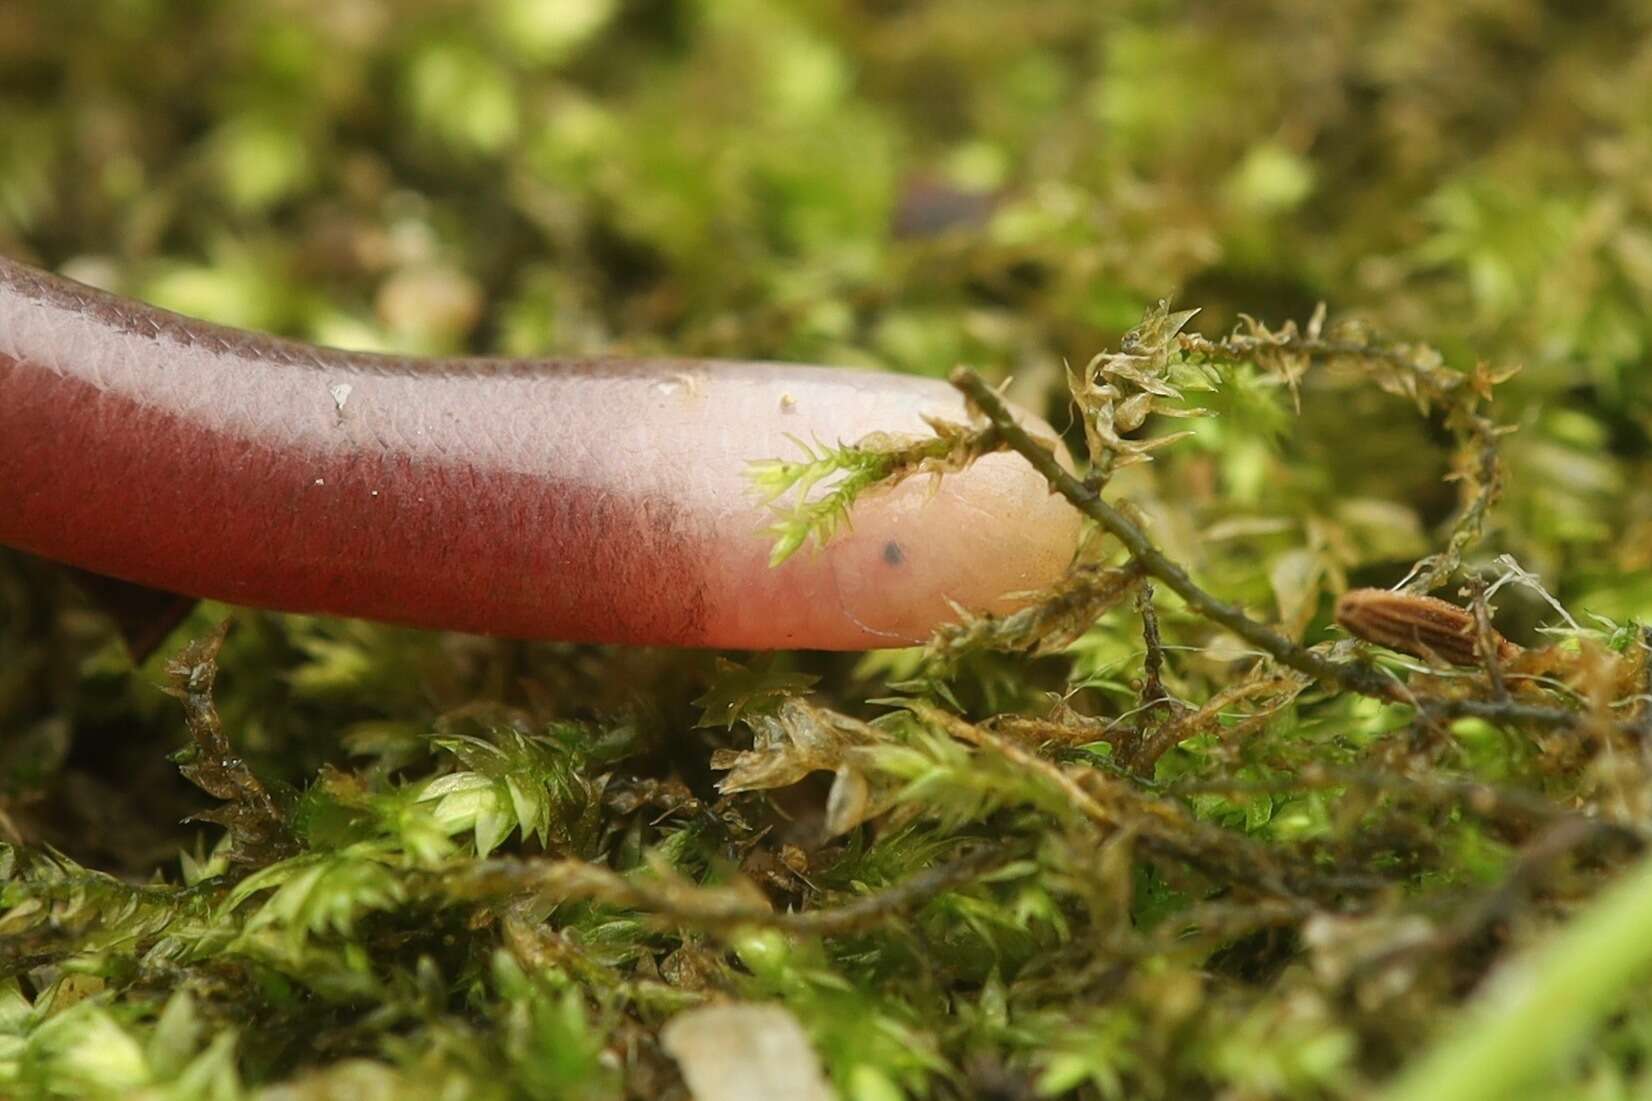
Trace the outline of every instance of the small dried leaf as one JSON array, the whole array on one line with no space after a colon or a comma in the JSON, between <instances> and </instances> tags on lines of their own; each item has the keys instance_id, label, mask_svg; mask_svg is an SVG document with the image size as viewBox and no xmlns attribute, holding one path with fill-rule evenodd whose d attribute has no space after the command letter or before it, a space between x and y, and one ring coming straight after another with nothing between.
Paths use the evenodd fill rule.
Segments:
<instances>
[{"instance_id":1,"label":"small dried leaf","mask_svg":"<svg viewBox=\"0 0 1652 1101\"><path fill-rule=\"evenodd\" d=\"M868 724L789 698L772 714L749 716L745 719L754 732L753 748L748 751L721 750L712 755L711 768L729 771L717 787L724 794L789 786L815 771L838 771L850 749L879 740L874 730Z\"/></svg>"}]
</instances>

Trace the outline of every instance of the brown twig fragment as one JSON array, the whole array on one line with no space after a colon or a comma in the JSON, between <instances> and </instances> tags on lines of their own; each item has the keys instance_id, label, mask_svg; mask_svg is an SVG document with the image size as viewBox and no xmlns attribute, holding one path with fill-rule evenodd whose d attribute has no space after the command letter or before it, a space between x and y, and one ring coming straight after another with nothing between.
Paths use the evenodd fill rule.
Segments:
<instances>
[{"instance_id":1,"label":"brown twig fragment","mask_svg":"<svg viewBox=\"0 0 1652 1101\"><path fill-rule=\"evenodd\" d=\"M1143 682L1140 693L1141 705L1146 709L1156 710L1172 706L1172 701L1162 679L1165 658L1151 584L1143 583L1137 594L1137 608L1142 620L1142 631L1145 650Z\"/></svg>"},{"instance_id":2,"label":"brown twig fragment","mask_svg":"<svg viewBox=\"0 0 1652 1101\"><path fill-rule=\"evenodd\" d=\"M1348 590L1337 602L1334 620L1355 637L1426 660L1436 660L1460 667L1479 667L1486 658L1500 662L1512 660L1523 651L1487 625L1482 628L1474 611L1431 596L1369 588ZM1493 651L1483 657L1480 651L1482 632Z\"/></svg>"},{"instance_id":3,"label":"brown twig fragment","mask_svg":"<svg viewBox=\"0 0 1652 1101\"><path fill-rule=\"evenodd\" d=\"M1477 577L1471 580L1472 599L1471 610L1475 620L1477 653L1483 665L1495 699L1504 700L1509 699L1509 691L1503 669L1505 649L1511 645L1493 628L1491 620L1491 610L1487 601L1487 586L1482 578Z\"/></svg>"},{"instance_id":4,"label":"brown twig fragment","mask_svg":"<svg viewBox=\"0 0 1652 1101\"><path fill-rule=\"evenodd\" d=\"M1010 861L1015 854L1005 847L983 847L953 861L927 868L884 890L863 896L839 906L800 912L775 912L750 883L707 888L672 875L652 884L599 865L578 860L534 861L502 859L488 860L466 875L454 892L466 897L528 891L546 893L557 897L591 899L646 912L668 921L700 928L728 930L739 927L764 927L801 935L824 936L854 932L911 912L942 893L975 882Z\"/></svg>"}]
</instances>

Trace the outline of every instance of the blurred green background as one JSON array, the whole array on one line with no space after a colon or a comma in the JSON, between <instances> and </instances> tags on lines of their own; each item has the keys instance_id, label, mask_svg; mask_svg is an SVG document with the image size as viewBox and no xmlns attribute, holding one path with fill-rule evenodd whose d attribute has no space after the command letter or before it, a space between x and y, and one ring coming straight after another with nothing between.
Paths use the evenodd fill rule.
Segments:
<instances>
[{"instance_id":1,"label":"blurred green background","mask_svg":"<svg viewBox=\"0 0 1652 1101\"><path fill-rule=\"evenodd\" d=\"M662 353L854 364L941 376L961 362L1068 426L1063 367L1115 346L1147 308L1163 299L1201 309L1192 327L1216 336L1247 316L1304 321L1320 304L1385 336L1437 346L1454 368L1521 366L1499 395L1509 470L1502 504L1472 564L1509 552L1577 612L1652 619L1652 8L1638 0L0 0L0 253L195 316L353 348L435 353ZM193 955L139 963L167 921L206 921L191 891L228 867L179 819L206 802L161 754L182 741L153 663L135 677L103 626L40 564L0 555L0 841L57 846L85 865L186 881L136 941L56 915L7 968L73 1005L64 976L107 982L113 1018L75 1017L55 1038L0 990L0 1081L118 1096L234 1096L211 1092L229 1063L249 1082L292 1089L281 1096L675 1096L668 1067L595 974L702 965L749 995L791 997L853 1101L906 1097L1359 1096L1359 1084L1390 1072L1482 970L1468 953L1412 999L1380 1013L1301 983L1301 942L1248 945L1257 973L1216 959L1156 959L1122 993L1116 1018L1063 986L1050 932L1032 902L1011 932L961 905L932 931L790 955L766 941L714 966L634 917L580 915L597 973L574 955L550 987L499 964L492 926L412 911L370 948L350 942L381 881L340 886L334 910L229 921L328 943L231 949L217 932L189 932ZM1326 638L1329 601L1345 585L1391 581L1435 545L1455 502L1443 428L1405 403L1330 372L1307 379L1299 413L1282 389L1246 370L1215 394L1193 396L1222 415L1192 423L1196 435L1115 483L1155 518L1155 536L1215 591ZM709 656L518 647L337 623L245 615L226 650L225 726L267 776L346 802L333 769L347 758L384 821L413 776L454 775L421 739L475 699L508 699L536 717L634 710L647 747L626 783L685 778L702 795L712 734L687 734ZM1135 625L1099 624L1070 654L1030 665L982 658L953 687L971 709L1046 709L1051 692L1107 719L1133 701L1127 678L1141 668ZM181 1068L196 1049L154 1021L174 981L196 991L202 1020L246 1028L240 1053L188 1093ZM863 714L912 657L786 658L835 707ZM1311 800L1204 799L1204 814L1270 842L1322 838L1330 810ZM1597 793L1579 765L1475 731L1451 765ZM1395 728L1368 706L1344 700L1278 739L1292 754L1373 745ZM1454 832L1424 870L1398 867L1412 888L1489 881L1513 851L1479 833ZM933 864L942 843L870 840L818 882L843 892ZM700 871L727 856L728 838L711 830L685 841L632 806L617 865L673 845L671 858ZM1652 1011L1640 1003L1591 1064L1602 1093L1644 1084ZM1175 684L1190 700L1229 684L1231 654L1189 654ZM1523 643L1550 613L1537 598L1509 590L1502 599L1508 633ZM0 901L101 897L68 878L31 880ZM1189 901L1139 875L1135 918ZM139 1064L74 1063L75 1045L125 1043ZM1050 968L1014 1014L1002 981ZM301 1077L370 1054L379 1070ZM599 1052L629 1051L622 1089ZM1166 611L1167 630L1190 632L1192 616ZM1215 759L1166 757L1191 775Z\"/></svg>"}]
</instances>

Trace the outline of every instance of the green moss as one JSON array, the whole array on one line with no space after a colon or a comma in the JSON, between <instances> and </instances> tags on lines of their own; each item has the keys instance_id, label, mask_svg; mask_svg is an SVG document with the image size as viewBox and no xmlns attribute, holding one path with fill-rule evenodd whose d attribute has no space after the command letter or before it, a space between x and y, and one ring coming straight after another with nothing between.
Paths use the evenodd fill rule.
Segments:
<instances>
[{"instance_id":1,"label":"green moss","mask_svg":"<svg viewBox=\"0 0 1652 1101\"><path fill-rule=\"evenodd\" d=\"M73 587L44 563L0 554L0 1094L23 1097L681 1097L680 1075L658 1036L672 1015L715 998L779 1000L798 1017L843 1098L1367 1097L1640 1095L1652 1058L1639 853L1651 804L1639 621L1651 620L1652 285L1651 27L1636 3L1300 4L607 0L8 3L0 4L0 250L207 318L359 347L490 353L650 351L824 360L935 375L974 366L1089 449L1102 498L1193 578L1191 595L1098 536L1079 570L1028 613L971 622L907 652L762 658L511 643L238 611L221 649L134 668ZM1343 588L1397 583L1421 560L1443 596L1497 578L1497 626L1525 647L1564 644L1505 700L1490 677L1350 643L1330 622ZM786 553L831 536L860 492L888 477L953 466L1014 441L966 425L935 441L807 441L813 452L753 457ZM173 639L210 639L226 608L208 607Z\"/></svg>"}]
</instances>

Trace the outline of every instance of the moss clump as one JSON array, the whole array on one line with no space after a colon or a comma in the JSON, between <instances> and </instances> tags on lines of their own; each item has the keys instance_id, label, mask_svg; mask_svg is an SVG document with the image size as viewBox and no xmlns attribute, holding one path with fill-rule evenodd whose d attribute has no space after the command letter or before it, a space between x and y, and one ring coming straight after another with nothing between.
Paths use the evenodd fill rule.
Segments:
<instances>
[{"instance_id":1,"label":"moss clump","mask_svg":"<svg viewBox=\"0 0 1652 1101\"><path fill-rule=\"evenodd\" d=\"M429 352L658 351L839 362L955 376L984 416L921 445L849 447L758 470L787 505L777 537L800 554L881 480L1005 448L1047 454L992 417L1000 378L1090 458L1082 480L1046 470L1094 529L1075 572L1027 613L965 623L908 652L764 657L526 645L205 607L162 654L134 671L100 617L45 563L0 556L0 1093L17 1096L682 1098L661 1030L683 1011L723 998L784 1004L844 1098L1233 1097L1625 1096L1649 1089L1642 855L1652 803L1642 623L1652 616L1648 237L1652 28L1637 4L1409 3L1147 5L664 1L444 5L415 0L78 4L15 0L0 6L0 250L188 312L328 342ZM1457 667L1353 641L1331 623L1338 593L1391 584L1453 598L1526 651Z\"/></svg>"}]
</instances>

